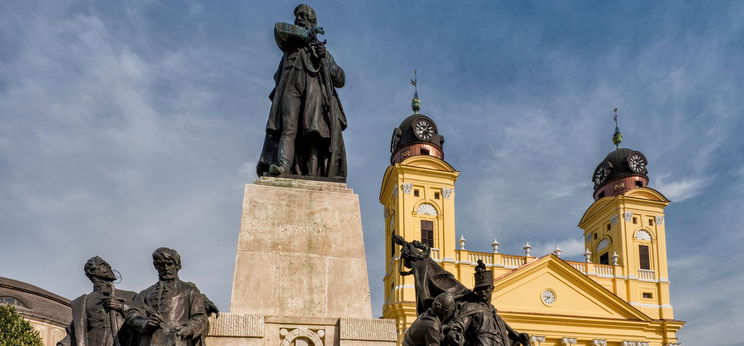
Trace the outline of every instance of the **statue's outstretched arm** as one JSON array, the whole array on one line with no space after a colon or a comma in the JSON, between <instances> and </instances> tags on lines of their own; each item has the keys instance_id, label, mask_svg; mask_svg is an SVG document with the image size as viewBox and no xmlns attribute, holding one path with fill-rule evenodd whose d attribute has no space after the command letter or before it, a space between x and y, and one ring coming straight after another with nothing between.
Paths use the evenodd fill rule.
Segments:
<instances>
[{"instance_id":1,"label":"statue's outstretched arm","mask_svg":"<svg viewBox=\"0 0 744 346\"><path fill-rule=\"evenodd\" d=\"M392 234L392 240L397 244L401 246L405 246L409 242L405 241L405 239L400 236L396 234Z\"/></svg>"},{"instance_id":2,"label":"statue's outstretched arm","mask_svg":"<svg viewBox=\"0 0 744 346\"><path fill-rule=\"evenodd\" d=\"M511 340L519 342L521 345L526 346L530 346L531 344L529 334L525 333L520 333L516 331L510 326L502 319L502 321L508 332L508 336Z\"/></svg>"},{"instance_id":3,"label":"statue's outstretched arm","mask_svg":"<svg viewBox=\"0 0 744 346\"><path fill-rule=\"evenodd\" d=\"M274 31L275 40L277 44L282 51L286 51L290 49L300 47L305 45L309 37L309 30L300 26L287 23L279 22L275 24Z\"/></svg>"}]
</instances>

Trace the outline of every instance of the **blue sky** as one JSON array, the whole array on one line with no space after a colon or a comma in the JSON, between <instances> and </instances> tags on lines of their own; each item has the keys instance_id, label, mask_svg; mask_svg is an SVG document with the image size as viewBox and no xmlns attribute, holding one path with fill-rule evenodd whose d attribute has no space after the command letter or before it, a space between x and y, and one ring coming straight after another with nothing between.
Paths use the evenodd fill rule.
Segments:
<instances>
[{"instance_id":1,"label":"blue sky","mask_svg":"<svg viewBox=\"0 0 744 346\"><path fill-rule=\"evenodd\" d=\"M666 215L672 301L677 319L688 321L679 336L685 344L704 338L714 345L735 345L729 334L744 318L744 304L737 297L744 283L742 246L744 242L744 120L744 2L625 1L503 1L321 1L312 3L327 34L328 46L347 74L347 86L339 90L351 126L344 132L349 158L349 184L360 196L374 314L381 311L384 258L382 209L376 198L388 159L391 130L410 113L412 70L418 69L422 112L434 119L445 138L445 159L462 173L457 183L457 233L467 237L470 250L487 251L492 240L498 237L504 252L518 254L526 240L534 246L533 254L543 255L559 244L569 258L578 258L583 250L578 220L592 201L592 169L613 148L611 110L618 106L626 146L646 153L651 185L673 200ZM243 187L255 179L254 167L260 151L274 73L281 55L272 38L273 22L291 20L295 2L195 1L23 1L0 2L0 275L26 281L71 298L91 289L81 270L86 258L101 255L123 274L122 289L141 290L157 279L149 257L157 246L172 246L184 256L183 279L196 282L223 310L228 310Z\"/></svg>"}]
</instances>

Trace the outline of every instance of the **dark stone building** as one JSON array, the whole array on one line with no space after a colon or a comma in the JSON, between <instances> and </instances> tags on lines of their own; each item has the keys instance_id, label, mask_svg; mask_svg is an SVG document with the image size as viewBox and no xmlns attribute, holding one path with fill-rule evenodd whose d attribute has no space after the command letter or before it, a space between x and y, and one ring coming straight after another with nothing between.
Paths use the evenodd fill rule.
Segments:
<instances>
[{"instance_id":1,"label":"dark stone building","mask_svg":"<svg viewBox=\"0 0 744 346\"><path fill-rule=\"evenodd\" d=\"M39 331L45 346L53 346L65 336L65 327L71 322L71 314L70 301L63 297L33 285L23 282L3 277L0 277L0 304L12 304L21 315L30 322L35 329Z\"/></svg>"}]
</instances>

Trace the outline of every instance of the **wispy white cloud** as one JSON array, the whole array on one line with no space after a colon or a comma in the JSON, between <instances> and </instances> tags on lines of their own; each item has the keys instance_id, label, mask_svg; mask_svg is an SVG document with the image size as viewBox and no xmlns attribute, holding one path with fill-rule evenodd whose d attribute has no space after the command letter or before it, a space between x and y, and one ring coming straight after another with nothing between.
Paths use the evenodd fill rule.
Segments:
<instances>
[{"instance_id":1,"label":"wispy white cloud","mask_svg":"<svg viewBox=\"0 0 744 346\"><path fill-rule=\"evenodd\" d=\"M706 334L707 328L730 327L734 317L711 327L716 309L741 319L735 304L725 305L707 286L732 294L726 283L742 286L736 273L714 270L726 259L741 262L735 253L721 254L720 241L735 249L742 242L729 231L741 228L740 200L717 184L725 174L742 174L741 157L731 153L741 147L743 82L740 44L744 6L733 3L696 8L655 4L640 12L630 4L588 12L569 3L558 3L525 12L521 6L483 2L469 8L443 3L426 6L406 2L319 3L317 7L331 49L347 73L348 85L339 91L351 124L345 135L350 161L350 185L360 195L373 306L379 314L382 298L384 235L377 192L387 162L390 131L410 112L409 73L418 68L425 113L431 116L447 139L444 158L462 172L457 183L457 230L476 251L489 251L492 238L499 238L503 253L522 254L522 245L529 240L538 256L552 251L558 243L565 257L581 256L584 249L576 223L592 201L590 175L596 164L612 149L610 110L619 105L625 146L645 152L653 186L676 202L666 209L676 317L690 321L681 334L687 338L726 345L726 333ZM243 184L254 180L253 168L262 142L273 75L280 56L270 32L273 22L290 20L294 2L218 5L194 0L188 3L61 1L43 3L4 1L0 7L0 220L2 274L25 280L72 298L89 287L79 268L86 257L104 255L125 275L124 288L140 289L155 280L148 256L155 246L169 245L184 253L184 276L198 284L222 307L228 306ZM50 264L32 256L36 251L55 255ZM706 206L699 201L711 192L720 199ZM705 253L688 262L677 262L695 252ZM728 221L712 228L709 220Z\"/></svg>"},{"instance_id":2,"label":"wispy white cloud","mask_svg":"<svg viewBox=\"0 0 744 346\"><path fill-rule=\"evenodd\" d=\"M668 181L672 174L666 173L668 174L662 174L657 177L654 186L657 190L662 191L666 197L675 202L681 202L695 197L704 192L705 188L713 182L714 177L694 178L685 178L674 181Z\"/></svg>"},{"instance_id":3,"label":"wispy white cloud","mask_svg":"<svg viewBox=\"0 0 744 346\"><path fill-rule=\"evenodd\" d=\"M538 246L536 246L535 256L540 256L551 253L558 247L561 249L561 257L566 258L573 258L582 256L585 252L584 241L581 237L577 238L562 239L551 242L549 241L544 241Z\"/></svg>"}]
</instances>

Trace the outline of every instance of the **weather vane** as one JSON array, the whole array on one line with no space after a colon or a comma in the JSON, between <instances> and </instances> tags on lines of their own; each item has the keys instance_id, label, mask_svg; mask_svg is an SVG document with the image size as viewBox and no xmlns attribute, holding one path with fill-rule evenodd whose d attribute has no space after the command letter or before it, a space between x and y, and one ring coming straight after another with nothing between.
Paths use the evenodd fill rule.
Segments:
<instances>
[{"instance_id":1,"label":"weather vane","mask_svg":"<svg viewBox=\"0 0 744 346\"><path fill-rule=\"evenodd\" d=\"M412 86L413 84L415 90L414 97L412 101L412 108L415 114L419 114L418 113L421 107L421 101L418 96L417 89L417 72L418 71L414 70L414 79L409 80Z\"/></svg>"},{"instance_id":2,"label":"weather vane","mask_svg":"<svg viewBox=\"0 0 744 346\"><path fill-rule=\"evenodd\" d=\"M617 112L618 112L618 108L614 108L613 113L613 117L612 117L615 123L615 132L614 132L612 140L616 147L616 149L619 149L619 145L622 141L622 135L619 129L617 118L618 117Z\"/></svg>"}]
</instances>

